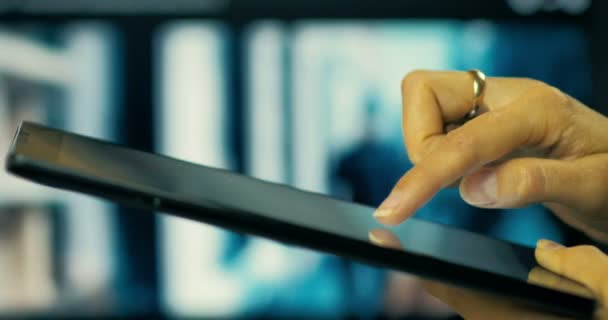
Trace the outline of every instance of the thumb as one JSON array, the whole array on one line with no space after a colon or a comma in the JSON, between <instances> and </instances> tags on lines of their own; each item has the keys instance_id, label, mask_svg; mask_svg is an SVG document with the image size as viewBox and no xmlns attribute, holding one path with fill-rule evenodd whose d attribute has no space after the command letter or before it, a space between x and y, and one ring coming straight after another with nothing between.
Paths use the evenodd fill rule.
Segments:
<instances>
[{"instance_id":1,"label":"thumb","mask_svg":"<svg viewBox=\"0 0 608 320\"><path fill-rule=\"evenodd\" d=\"M577 246L568 248L554 242L547 240L540 240L537 244L535 255L538 263L543 267L555 273L580 283L584 285L591 290L601 304L606 305L606 299L608 299L608 279L605 274L608 274L608 257L596 247L588 245Z\"/></svg>"},{"instance_id":2,"label":"thumb","mask_svg":"<svg viewBox=\"0 0 608 320\"><path fill-rule=\"evenodd\" d=\"M571 161L535 158L516 158L494 166L484 167L464 177L460 185L460 192L463 199L470 204L481 207L492 208L511 208L522 207L533 203L554 202L562 204L574 209L583 210L589 209L592 205L599 206L598 199L602 199L607 192L605 184L597 183L603 179L597 175L600 174L608 176L608 170L598 170L596 166L601 165L605 166L605 159L601 161L594 159L582 159Z\"/></svg>"}]
</instances>

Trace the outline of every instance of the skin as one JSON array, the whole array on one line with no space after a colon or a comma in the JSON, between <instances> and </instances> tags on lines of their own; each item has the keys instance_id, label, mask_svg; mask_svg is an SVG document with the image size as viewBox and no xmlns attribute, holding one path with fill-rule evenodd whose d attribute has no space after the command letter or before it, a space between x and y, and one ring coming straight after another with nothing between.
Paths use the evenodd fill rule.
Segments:
<instances>
[{"instance_id":1,"label":"skin","mask_svg":"<svg viewBox=\"0 0 608 320\"><path fill-rule=\"evenodd\" d=\"M608 243L608 119L557 89L537 80L522 78L487 78L480 115L460 126L453 126L474 107L472 76L465 72L439 71L416 71L407 75L402 82L403 112L403 132L409 157L415 165L398 182L387 198L376 211L375 218L385 225L397 225L411 216L440 190L458 184L463 200L472 205L485 208L517 208L540 202L552 211L561 220L598 241ZM600 251L589 246L554 249L551 254L539 243L536 254L539 264L548 269L585 285L604 303L608 303L608 277L599 277L602 270L608 272L607 258ZM492 298L466 294L460 289L439 285L438 296L464 315L468 315L469 310L447 297L460 297L475 296L477 303L493 305ZM490 309L508 313L509 308Z\"/></svg>"},{"instance_id":2,"label":"skin","mask_svg":"<svg viewBox=\"0 0 608 320\"><path fill-rule=\"evenodd\" d=\"M593 319L601 320L608 319L608 312L605 308L608 304L608 279L606 275L608 268L608 256L594 246L585 245L568 248L549 240L539 240L535 252L536 259L540 266L532 269L528 276L528 282L588 297L594 297L599 304ZM466 319L525 319L529 320L552 319L569 319L556 315L543 313L512 301L479 292L428 280L423 280L423 285L429 293L453 308L458 313ZM375 229L370 231L369 236L370 241L377 245L394 249L403 249L400 241L391 231L384 229Z\"/></svg>"},{"instance_id":3,"label":"skin","mask_svg":"<svg viewBox=\"0 0 608 320\"><path fill-rule=\"evenodd\" d=\"M606 308L608 301L608 284L605 274L608 269L608 257L595 247L587 245L567 248L547 240L541 240L537 245L535 255L538 262L541 266L559 275L573 280L586 286L599 303L598 308L595 313L594 319L608 319ZM439 283L427 282L425 286L428 292L452 307L457 312L466 319L569 319L564 317L543 313L512 302L507 302L499 298L468 290ZM534 282L563 290L572 284L564 284L562 280L556 284L547 279L540 278ZM572 291L580 293L579 288Z\"/></svg>"}]
</instances>

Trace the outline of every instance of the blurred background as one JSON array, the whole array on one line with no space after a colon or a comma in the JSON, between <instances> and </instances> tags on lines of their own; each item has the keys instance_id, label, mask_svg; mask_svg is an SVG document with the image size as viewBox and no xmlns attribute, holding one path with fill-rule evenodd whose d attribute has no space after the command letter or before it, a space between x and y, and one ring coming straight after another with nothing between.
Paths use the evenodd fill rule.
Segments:
<instances>
[{"instance_id":1,"label":"blurred background","mask_svg":"<svg viewBox=\"0 0 608 320\"><path fill-rule=\"evenodd\" d=\"M490 76L532 77L553 84L604 114L608 113L608 46L601 32L608 30L606 2L586 0L434 1L403 0L397 1L339 0L312 1L182 0L165 1L71 0L0 1L0 152L6 151L19 121L30 120L207 165L239 171L246 174L376 206L411 165L404 150L400 126L400 80L413 69L480 69ZM125 208L101 200L39 186L8 176L3 169L0 173L0 316L143 317L288 317L440 319L456 318L448 308L424 292L415 278L326 255L167 216ZM444 190L415 216L531 246L540 236L568 243L580 241L581 235L563 226L541 207L496 211L471 208L459 198L457 190Z\"/></svg>"}]
</instances>

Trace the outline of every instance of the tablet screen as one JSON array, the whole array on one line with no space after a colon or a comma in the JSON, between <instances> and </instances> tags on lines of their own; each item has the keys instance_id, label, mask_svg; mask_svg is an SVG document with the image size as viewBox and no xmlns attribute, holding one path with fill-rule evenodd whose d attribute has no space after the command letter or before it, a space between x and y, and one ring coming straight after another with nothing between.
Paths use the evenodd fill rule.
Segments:
<instances>
[{"instance_id":1,"label":"tablet screen","mask_svg":"<svg viewBox=\"0 0 608 320\"><path fill-rule=\"evenodd\" d=\"M231 219L261 217L309 229L317 230L358 241L370 242L413 254L496 274L526 282L531 272L536 266L533 249L442 225L413 218L395 227L384 227L373 218L373 208L339 200L281 185L262 181L223 170L206 167L158 155L138 151L92 139L27 124L17 139L28 143L17 143L16 152L43 159L67 170L99 180L169 199L176 199L208 208L221 209ZM36 130L35 134L27 134L26 131Z\"/></svg>"}]
</instances>

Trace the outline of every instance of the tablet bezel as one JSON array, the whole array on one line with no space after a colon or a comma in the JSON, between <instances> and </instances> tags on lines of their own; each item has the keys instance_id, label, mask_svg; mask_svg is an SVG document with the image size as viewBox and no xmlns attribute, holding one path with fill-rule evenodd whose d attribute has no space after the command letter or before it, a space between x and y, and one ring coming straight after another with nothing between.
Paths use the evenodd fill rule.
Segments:
<instances>
[{"instance_id":1,"label":"tablet bezel","mask_svg":"<svg viewBox=\"0 0 608 320\"><path fill-rule=\"evenodd\" d=\"M376 266L388 268L455 285L479 290L525 303L550 312L579 317L591 317L595 309L596 301L590 299L525 282L498 274L475 269L427 256L415 254L405 251L382 247L366 242L318 230L287 223L254 214L240 214L236 212L229 212L224 208L204 207L197 203L193 203L172 194L136 185L120 184L115 181L106 181L101 177L95 177L55 164L52 155L59 151L62 139L53 139L54 148L48 149L50 155L41 154L33 143L42 132L70 136L123 148L126 147L101 140L42 126L24 121L18 129L6 161L7 170L26 179L50 186L88 194L111 200L129 206L151 211L159 211L241 232L252 234L333 254L365 262ZM156 154L149 153L150 156L158 156L180 162L184 161Z\"/></svg>"}]
</instances>

